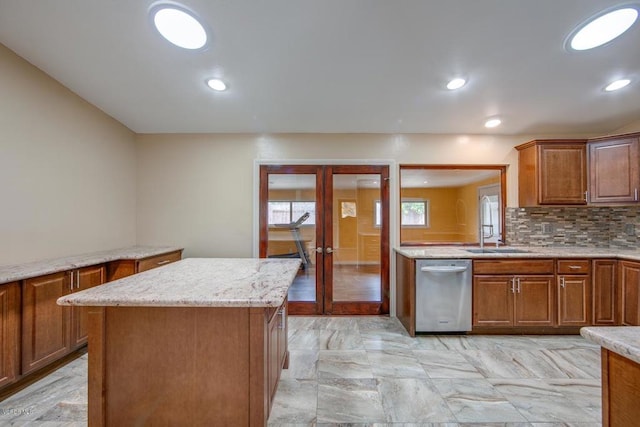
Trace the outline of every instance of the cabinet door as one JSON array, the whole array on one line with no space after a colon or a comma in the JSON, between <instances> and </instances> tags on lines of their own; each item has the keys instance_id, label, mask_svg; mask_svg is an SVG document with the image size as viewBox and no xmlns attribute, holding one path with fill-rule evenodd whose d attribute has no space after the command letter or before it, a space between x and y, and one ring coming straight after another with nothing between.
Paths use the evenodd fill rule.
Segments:
<instances>
[{"instance_id":1,"label":"cabinet door","mask_svg":"<svg viewBox=\"0 0 640 427\"><path fill-rule=\"evenodd\" d=\"M622 203L637 202L640 186L638 138L624 138L615 140L589 143L590 185L590 203Z\"/></svg>"},{"instance_id":2,"label":"cabinet door","mask_svg":"<svg viewBox=\"0 0 640 427\"><path fill-rule=\"evenodd\" d=\"M508 276L474 276L473 283L473 326L513 326L513 310L514 298L512 277Z\"/></svg>"},{"instance_id":3,"label":"cabinet door","mask_svg":"<svg viewBox=\"0 0 640 427\"><path fill-rule=\"evenodd\" d=\"M586 148L584 144L567 144L565 145L542 145L538 147L539 151L540 167L538 178L540 191L539 204L586 204L587 177L586 170Z\"/></svg>"},{"instance_id":4,"label":"cabinet door","mask_svg":"<svg viewBox=\"0 0 640 427\"><path fill-rule=\"evenodd\" d=\"M279 320L278 343L278 352L279 376L282 368L288 368L288 329L287 325L288 321L287 316L287 302L286 298L284 303L279 309L278 315L280 319Z\"/></svg>"},{"instance_id":5,"label":"cabinet door","mask_svg":"<svg viewBox=\"0 0 640 427\"><path fill-rule=\"evenodd\" d=\"M592 282L593 296L593 325L607 325L611 326L619 324L616 314L616 266L617 262L614 260L593 260L593 278Z\"/></svg>"},{"instance_id":6,"label":"cabinet door","mask_svg":"<svg viewBox=\"0 0 640 427\"><path fill-rule=\"evenodd\" d=\"M591 324L591 279L589 275L562 275L557 278L558 314L558 326L582 326Z\"/></svg>"},{"instance_id":7,"label":"cabinet door","mask_svg":"<svg viewBox=\"0 0 640 427\"><path fill-rule=\"evenodd\" d=\"M517 279L514 308L514 326L554 326L554 303L554 276L519 276Z\"/></svg>"},{"instance_id":8,"label":"cabinet door","mask_svg":"<svg viewBox=\"0 0 640 427\"><path fill-rule=\"evenodd\" d=\"M96 265L76 270L71 273L75 275L73 282L75 286L73 290L75 292L87 289L105 283L106 273L106 267L103 265ZM71 343L72 347L77 348L87 343L88 329L88 307L77 307L71 306Z\"/></svg>"},{"instance_id":9,"label":"cabinet door","mask_svg":"<svg viewBox=\"0 0 640 427\"><path fill-rule=\"evenodd\" d=\"M20 287L19 283L16 282L0 285L0 388L13 382L17 379L20 369L19 353L20 345Z\"/></svg>"},{"instance_id":10,"label":"cabinet door","mask_svg":"<svg viewBox=\"0 0 640 427\"><path fill-rule=\"evenodd\" d=\"M623 325L636 326L640 326L640 315L639 311L640 307L640 263L621 261L620 264L621 303L621 321Z\"/></svg>"},{"instance_id":11,"label":"cabinet door","mask_svg":"<svg viewBox=\"0 0 640 427\"><path fill-rule=\"evenodd\" d=\"M268 356L267 354L268 383L269 397L272 402L276 390L279 376L280 367L279 363L280 359L279 354L279 349L278 345L279 341L278 334L279 336L280 315L276 312L268 323Z\"/></svg>"},{"instance_id":12,"label":"cabinet door","mask_svg":"<svg viewBox=\"0 0 640 427\"><path fill-rule=\"evenodd\" d=\"M70 349L70 309L56 304L57 299L70 292L70 272L62 272L30 279L23 280L22 323L22 373L28 373L46 365L68 353Z\"/></svg>"}]
</instances>

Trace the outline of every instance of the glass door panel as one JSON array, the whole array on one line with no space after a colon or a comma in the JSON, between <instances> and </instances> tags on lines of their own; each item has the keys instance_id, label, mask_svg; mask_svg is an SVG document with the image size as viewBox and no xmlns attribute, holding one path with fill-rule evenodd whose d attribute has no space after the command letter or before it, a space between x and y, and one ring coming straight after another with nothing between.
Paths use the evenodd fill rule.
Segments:
<instances>
[{"instance_id":1,"label":"glass door panel","mask_svg":"<svg viewBox=\"0 0 640 427\"><path fill-rule=\"evenodd\" d=\"M388 303L388 262L383 264L383 259L388 260L388 244L383 237L388 229L388 182L388 168L380 166L328 166L327 180L330 184L330 191L325 192L325 200L331 205L330 209L325 208L325 216L331 216L325 225L331 231L325 234L325 248L331 248L330 268L325 277L325 310L335 314L375 314L384 312L384 299Z\"/></svg>"},{"instance_id":2,"label":"glass door panel","mask_svg":"<svg viewBox=\"0 0 640 427\"><path fill-rule=\"evenodd\" d=\"M261 237L260 256L272 258L293 258L301 260L301 266L288 293L289 311L293 314L317 314L322 308L322 290L317 286L318 277L322 278L322 269L317 269L318 255L315 249L320 231L318 227L322 222L318 209L319 205L318 180L320 175L316 166L294 166L290 167L265 166L261 167L261 213L260 230Z\"/></svg>"}]
</instances>

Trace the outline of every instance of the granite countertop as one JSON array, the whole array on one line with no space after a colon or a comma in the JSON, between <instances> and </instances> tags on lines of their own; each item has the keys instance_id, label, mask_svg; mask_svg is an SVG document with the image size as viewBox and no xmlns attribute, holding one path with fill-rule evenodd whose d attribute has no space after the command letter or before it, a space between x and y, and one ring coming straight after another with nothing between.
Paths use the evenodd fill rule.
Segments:
<instances>
[{"instance_id":1,"label":"granite countertop","mask_svg":"<svg viewBox=\"0 0 640 427\"><path fill-rule=\"evenodd\" d=\"M640 327L628 326L622 326L620 327L585 327L581 328L581 335L586 339L635 362L640 364Z\"/></svg>"},{"instance_id":2,"label":"granite countertop","mask_svg":"<svg viewBox=\"0 0 640 427\"><path fill-rule=\"evenodd\" d=\"M160 247L138 246L131 247L67 257L39 261L28 263L4 266L0 266L0 284L16 281L62 271L74 269L108 262L121 259L128 260L136 260L184 249L179 247L166 246Z\"/></svg>"},{"instance_id":3,"label":"granite countertop","mask_svg":"<svg viewBox=\"0 0 640 427\"><path fill-rule=\"evenodd\" d=\"M93 306L210 307L277 307L282 304L299 269L301 260L295 259L212 258L189 258L169 264L164 267L150 270L83 291L77 292L57 299L60 305Z\"/></svg>"},{"instance_id":4,"label":"granite countertop","mask_svg":"<svg viewBox=\"0 0 640 427\"><path fill-rule=\"evenodd\" d=\"M409 258L419 259L426 258L466 258L471 259L494 258L610 258L625 259L629 260L640 261L640 251L623 249L605 248L571 247L572 246L552 247L514 246L500 246L499 250L509 250L516 249L526 252L515 252L517 253L502 252L472 253L467 250L476 250L480 248L476 247L448 246L429 246L427 247L403 247L395 248L396 252ZM485 249L490 250L494 250L495 246L489 245L485 245Z\"/></svg>"}]
</instances>

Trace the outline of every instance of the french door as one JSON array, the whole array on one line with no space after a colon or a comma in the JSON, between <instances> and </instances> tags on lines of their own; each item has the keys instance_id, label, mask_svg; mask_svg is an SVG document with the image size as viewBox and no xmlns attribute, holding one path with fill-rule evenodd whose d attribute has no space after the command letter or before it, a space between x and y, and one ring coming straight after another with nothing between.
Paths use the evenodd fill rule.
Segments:
<instances>
[{"instance_id":1,"label":"french door","mask_svg":"<svg viewBox=\"0 0 640 427\"><path fill-rule=\"evenodd\" d=\"M259 257L296 258L301 260L301 267L289 291L289 313L294 314L388 314L389 307L389 167L385 165L262 165L260 169L259 246Z\"/></svg>"}]
</instances>

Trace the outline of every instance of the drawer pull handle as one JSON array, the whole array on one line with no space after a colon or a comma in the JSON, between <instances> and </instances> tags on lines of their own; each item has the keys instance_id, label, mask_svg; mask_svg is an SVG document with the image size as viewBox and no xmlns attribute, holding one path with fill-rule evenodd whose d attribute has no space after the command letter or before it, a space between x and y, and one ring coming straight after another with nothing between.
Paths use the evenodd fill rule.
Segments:
<instances>
[{"instance_id":1,"label":"drawer pull handle","mask_svg":"<svg viewBox=\"0 0 640 427\"><path fill-rule=\"evenodd\" d=\"M581 269L581 266L571 265L568 267L571 269Z\"/></svg>"},{"instance_id":2,"label":"drawer pull handle","mask_svg":"<svg viewBox=\"0 0 640 427\"><path fill-rule=\"evenodd\" d=\"M171 260L165 260L158 262L157 265L163 265L171 262Z\"/></svg>"}]
</instances>

